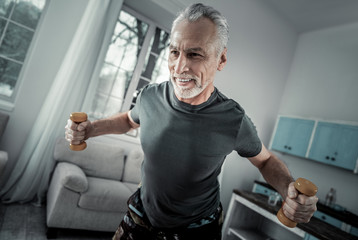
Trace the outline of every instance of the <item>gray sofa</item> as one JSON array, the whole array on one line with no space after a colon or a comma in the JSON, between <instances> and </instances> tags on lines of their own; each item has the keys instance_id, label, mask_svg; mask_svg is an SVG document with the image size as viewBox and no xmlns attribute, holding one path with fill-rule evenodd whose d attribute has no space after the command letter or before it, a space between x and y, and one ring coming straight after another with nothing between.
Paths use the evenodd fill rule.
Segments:
<instances>
[{"instance_id":1,"label":"gray sofa","mask_svg":"<svg viewBox=\"0 0 358 240\"><path fill-rule=\"evenodd\" d=\"M141 149L131 150L126 155L124 149L119 146L95 141L87 141L88 145L86 149L78 152L69 150L68 142L63 138L60 138L56 143L54 153L54 158L56 162L56 166L52 176L47 195L47 215L48 237L53 238L58 228L80 229L85 230L115 232L119 224L127 210L127 200L136 190L140 181L140 171L143 158L143 153Z\"/></svg>"}]
</instances>

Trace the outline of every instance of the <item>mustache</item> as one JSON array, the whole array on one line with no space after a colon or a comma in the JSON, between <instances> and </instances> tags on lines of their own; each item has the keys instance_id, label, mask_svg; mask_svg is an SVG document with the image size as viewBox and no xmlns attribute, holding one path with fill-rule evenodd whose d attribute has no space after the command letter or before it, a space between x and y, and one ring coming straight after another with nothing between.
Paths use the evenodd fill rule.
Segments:
<instances>
[{"instance_id":1,"label":"mustache","mask_svg":"<svg viewBox=\"0 0 358 240\"><path fill-rule=\"evenodd\" d=\"M177 75L178 74L173 74L172 77L176 78L187 79L191 79L198 80L198 78L196 76L187 74L183 74Z\"/></svg>"}]
</instances>

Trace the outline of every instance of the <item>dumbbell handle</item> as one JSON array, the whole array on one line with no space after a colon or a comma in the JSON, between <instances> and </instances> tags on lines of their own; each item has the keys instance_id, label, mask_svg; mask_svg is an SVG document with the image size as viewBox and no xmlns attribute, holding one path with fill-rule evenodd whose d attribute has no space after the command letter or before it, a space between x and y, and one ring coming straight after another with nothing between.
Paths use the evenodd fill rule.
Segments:
<instances>
[{"instance_id":1,"label":"dumbbell handle","mask_svg":"<svg viewBox=\"0 0 358 240\"><path fill-rule=\"evenodd\" d=\"M73 112L72 114L71 112L70 118L72 121L78 124L82 122L88 121L87 120L87 114L83 112ZM80 151L84 150L87 146L86 142L83 142L79 144L70 144L70 149L74 151Z\"/></svg>"},{"instance_id":2,"label":"dumbbell handle","mask_svg":"<svg viewBox=\"0 0 358 240\"><path fill-rule=\"evenodd\" d=\"M318 190L317 186L310 181L306 179L302 178L298 178L295 182L294 185L296 189L298 192L310 197L316 195L316 194ZM277 214L277 217L281 223L288 227L292 228L296 227L297 223L291 220L284 215L282 207L281 207ZM285 202L282 203L285 204Z\"/></svg>"}]
</instances>

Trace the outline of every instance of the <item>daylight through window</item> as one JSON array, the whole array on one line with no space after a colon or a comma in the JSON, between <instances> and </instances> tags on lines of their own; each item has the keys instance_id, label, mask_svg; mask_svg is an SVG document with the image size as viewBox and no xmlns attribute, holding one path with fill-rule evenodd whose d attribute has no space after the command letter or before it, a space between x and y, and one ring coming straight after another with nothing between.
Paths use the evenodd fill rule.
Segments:
<instances>
[{"instance_id":1,"label":"daylight through window","mask_svg":"<svg viewBox=\"0 0 358 240\"><path fill-rule=\"evenodd\" d=\"M129 110L135 105L136 98L140 90L149 83L158 83L169 80L169 71L167 65L169 33L159 28L153 23L143 20L131 11L122 10L119 15L109 45L107 48L106 56L102 65L98 82L89 115L96 119L110 116L116 113Z\"/></svg>"},{"instance_id":2,"label":"daylight through window","mask_svg":"<svg viewBox=\"0 0 358 240\"><path fill-rule=\"evenodd\" d=\"M44 7L46 0L1 0L0 3L0 98L9 100L13 97L16 87L18 84L18 78L36 28L42 11Z\"/></svg>"}]
</instances>

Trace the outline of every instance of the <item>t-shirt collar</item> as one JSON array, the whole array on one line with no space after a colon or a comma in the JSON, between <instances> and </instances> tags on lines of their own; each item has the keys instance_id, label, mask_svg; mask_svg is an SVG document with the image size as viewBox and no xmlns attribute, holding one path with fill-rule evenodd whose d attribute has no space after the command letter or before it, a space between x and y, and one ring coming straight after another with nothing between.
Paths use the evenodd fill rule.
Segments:
<instances>
[{"instance_id":1,"label":"t-shirt collar","mask_svg":"<svg viewBox=\"0 0 358 240\"><path fill-rule=\"evenodd\" d=\"M179 100L175 94L174 89L174 88L171 81L169 79L169 88L171 93L170 94L172 102L176 106L181 109L186 110L192 112L196 112L204 108L214 102L217 97L217 89L218 88L214 87L214 90L207 101L198 105L192 105Z\"/></svg>"}]
</instances>

